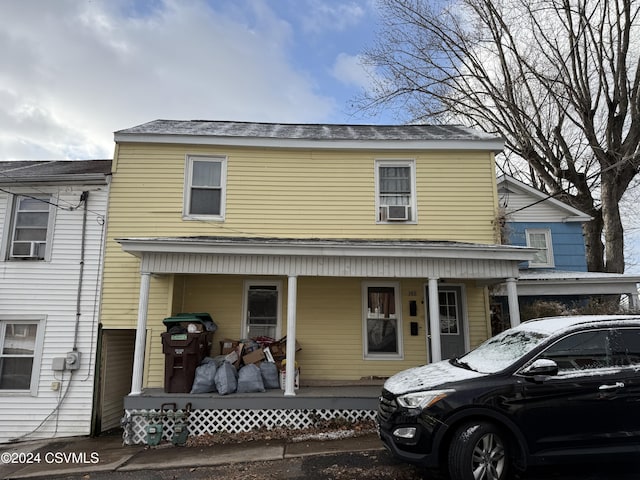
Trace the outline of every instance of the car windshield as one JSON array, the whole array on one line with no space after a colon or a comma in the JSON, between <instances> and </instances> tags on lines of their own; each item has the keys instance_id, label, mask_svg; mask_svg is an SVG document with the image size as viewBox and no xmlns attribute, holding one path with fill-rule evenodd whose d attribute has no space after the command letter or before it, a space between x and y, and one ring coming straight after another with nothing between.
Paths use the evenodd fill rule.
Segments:
<instances>
[{"instance_id":1,"label":"car windshield","mask_svg":"<svg viewBox=\"0 0 640 480\"><path fill-rule=\"evenodd\" d=\"M454 364L468 369L483 373L496 373L508 367L533 349L549 336L549 333L538 331L528 330L521 328L511 329L491 338L467 354L457 359L453 360Z\"/></svg>"}]
</instances>

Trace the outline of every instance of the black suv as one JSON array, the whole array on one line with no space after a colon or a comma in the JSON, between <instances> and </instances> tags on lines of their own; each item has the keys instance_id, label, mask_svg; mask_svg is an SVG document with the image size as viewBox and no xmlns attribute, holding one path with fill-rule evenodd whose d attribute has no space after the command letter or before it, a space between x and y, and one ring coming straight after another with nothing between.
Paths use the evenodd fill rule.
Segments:
<instances>
[{"instance_id":1,"label":"black suv","mask_svg":"<svg viewBox=\"0 0 640 480\"><path fill-rule=\"evenodd\" d=\"M379 434L386 447L399 459L429 467L447 468L453 480L504 480L512 467L523 469L530 465L552 463L569 458L585 458L601 454L640 454L640 316L583 316L546 318L525 322L492 338L462 357L414 368L398 373L385 382L378 410Z\"/></svg>"}]
</instances>

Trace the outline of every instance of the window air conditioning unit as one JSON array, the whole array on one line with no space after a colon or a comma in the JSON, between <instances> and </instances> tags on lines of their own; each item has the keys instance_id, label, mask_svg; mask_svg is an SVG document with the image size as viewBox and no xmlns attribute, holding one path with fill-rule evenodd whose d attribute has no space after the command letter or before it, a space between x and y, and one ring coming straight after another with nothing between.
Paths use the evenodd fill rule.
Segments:
<instances>
[{"instance_id":1,"label":"window air conditioning unit","mask_svg":"<svg viewBox=\"0 0 640 480\"><path fill-rule=\"evenodd\" d=\"M383 220L392 221L406 221L410 219L410 207L406 205L398 205L396 206L388 205L383 207Z\"/></svg>"},{"instance_id":2,"label":"window air conditioning unit","mask_svg":"<svg viewBox=\"0 0 640 480\"><path fill-rule=\"evenodd\" d=\"M14 242L12 249L11 257L15 258L30 259L37 259L42 258L39 253L41 242Z\"/></svg>"}]
</instances>

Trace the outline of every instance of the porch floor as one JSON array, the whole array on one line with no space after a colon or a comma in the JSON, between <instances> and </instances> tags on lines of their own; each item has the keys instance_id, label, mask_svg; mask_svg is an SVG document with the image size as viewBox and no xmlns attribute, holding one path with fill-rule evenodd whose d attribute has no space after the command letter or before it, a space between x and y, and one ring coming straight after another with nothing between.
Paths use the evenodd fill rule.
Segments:
<instances>
[{"instance_id":1,"label":"porch floor","mask_svg":"<svg viewBox=\"0 0 640 480\"><path fill-rule=\"evenodd\" d=\"M142 409L147 410L164 408L169 410L185 408L190 402L192 410L226 410L249 409L268 410L272 409L285 410L315 409L330 410L377 410L378 400L383 385L373 385L308 386L302 386L295 391L295 396L285 396L282 389L274 389L256 393L235 393L223 396L216 393L197 394L183 393L167 393L161 388L148 388L138 395L129 395L124 398L124 410L135 410Z\"/></svg>"}]
</instances>

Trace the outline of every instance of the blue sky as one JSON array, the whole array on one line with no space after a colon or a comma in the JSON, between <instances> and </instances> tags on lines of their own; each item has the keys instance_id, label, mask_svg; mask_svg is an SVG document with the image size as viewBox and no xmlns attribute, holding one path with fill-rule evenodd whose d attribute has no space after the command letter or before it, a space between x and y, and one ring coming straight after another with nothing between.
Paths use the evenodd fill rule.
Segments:
<instances>
[{"instance_id":1,"label":"blue sky","mask_svg":"<svg viewBox=\"0 0 640 480\"><path fill-rule=\"evenodd\" d=\"M8 0L0 2L0 47L3 62L0 72L0 157L4 159L76 159L111 158L113 154L113 132L159 118L322 123L402 123L408 119L394 111L375 116L360 114L352 105L355 98L370 87L372 73L360 63L359 55L375 41L378 17L375 0ZM627 256L635 258L639 250L638 230L634 228L628 242ZM637 261L630 261L633 270L640 271Z\"/></svg>"},{"instance_id":2,"label":"blue sky","mask_svg":"<svg viewBox=\"0 0 640 480\"><path fill-rule=\"evenodd\" d=\"M7 52L0 73L0 156L4 159L110 158L113 150L113 132L158 118L327 123L399 123L403 120L392 114L374 116L359 114L352 105L355 98L370 86L371 74L359 61L359 56L375 39L377 16L375 0L23 0L0 3L0 51Z\"/></svg>"}]
</instances>

